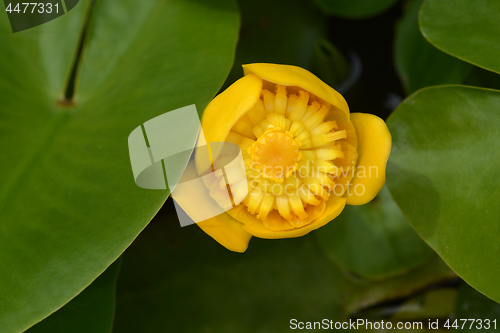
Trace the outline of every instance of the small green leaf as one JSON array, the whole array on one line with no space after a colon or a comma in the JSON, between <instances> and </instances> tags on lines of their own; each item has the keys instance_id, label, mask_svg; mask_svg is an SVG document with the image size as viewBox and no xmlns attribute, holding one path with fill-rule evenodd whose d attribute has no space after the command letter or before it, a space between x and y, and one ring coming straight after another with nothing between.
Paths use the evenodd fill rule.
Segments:
<instances>
[{"instance_id":1,"label":"small green leaf","mask_svg":"<svg viewBox=\"0 0 500 333\"><path fill-rule=\"evenodd\" d=\"M395 4L399 0L315 0L316 4L327 14L356 19L365 18L377 15L387 10Z\"/></svg>"},{"instance_id":2,"label":"small green leaf","mask_svg":"<svg viewBox=\"0 0 500 333\"><path fill-rule=\"evenodd\" d=\"M500 249L498 244L500 207L500 181L498 177L500 173L500 91L460 86L442 86L421 90L405 100L389 119L388 124L394 142L388 165L387 183L395 201L423 239L435 250L456 273L472 286L495 300L500 300L500 286L497 281L500 274Z\"/></svg>"},{"instance_id":3,"label":"small green leaf","mask_svg":"<svg viewBox=\"0 0 500 333\"><path fill-rule=\"evenodd\" d=\"M500 32L500 25L498 21L500 14L500 2L496 0L426 0L421 8L420 23L423 35L434 45L440 49L456 57L481 67L500 73Z\"/></svg>"},{"instance_id":4,"label":"small green leaf","mask_svg":"<svg viewBox=\"0 0 500 333\"><path fill-rule=\"evenodd\" d=\"M418 26L418 14L423 0L417 0L411 2L405 14L399 23L395 38L395 63L397 71L403 82L407 94L410 94L421 88L428 86L435 85L457 83L461 83L470 71L473 66L449 55L441 51L429 43L422 35Z\"/></svg>"},{"instance_id":5,"label":"small green leaf","mask_svg":"<svg viewBox=\"0 0 500 333\"><path fill-rule=\"evenodd\" d=\"M330 258L344 268L366 279L382 279L405 273L411 269L428 261L434 254L431 248L423 242L408 222L392 199L385 186L374 200L364 206L347 206L339 217L317 231L320 243Z\"/></svg>"},{"instance_id":6,"label":"small green leaf","mask_svg":"<svg viewBox=\"0 0 500 333\"><path fill-rule=\"evenodd\" d=\"M80 294L56 312L28 330L27 333L65 333L69 332L74 333L110 333L112 329L115 309L115 288L121 261L119 260L113 264L87 288Z\"/></svg>"}]
</instances>

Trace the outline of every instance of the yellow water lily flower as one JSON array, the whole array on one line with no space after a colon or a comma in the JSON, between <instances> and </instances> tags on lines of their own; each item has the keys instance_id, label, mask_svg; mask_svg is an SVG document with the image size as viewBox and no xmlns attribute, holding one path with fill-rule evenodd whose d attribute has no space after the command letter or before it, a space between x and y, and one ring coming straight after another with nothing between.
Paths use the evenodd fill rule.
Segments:
<instances>
[{"instance_id":1,"label":"yellow water lily flower","mask_svg":"<svg viewBox=\"0 0 500 333\"><path fill-rule=\"evenodd\" d=\"M350 113L345 99L337 92L307 70L294 66L260 63L243 66L245 76L237 81L214 99L205 109L202 120L202 126L207 142L231 142L240 146L245 163L246 179L237 181L248 187L248 193L241 203L223 214L197 224L204 231L227 249L244 253L252 236L271 239L297 237L302 236L322 226L336 218L342 211L346 204L357 205L365 204L374 198L385 182L385 170L391 146L391 136L384 121L374 115L362 113ZM234 199L239 191L232 186Z\"/></svg>"}]
</instances>

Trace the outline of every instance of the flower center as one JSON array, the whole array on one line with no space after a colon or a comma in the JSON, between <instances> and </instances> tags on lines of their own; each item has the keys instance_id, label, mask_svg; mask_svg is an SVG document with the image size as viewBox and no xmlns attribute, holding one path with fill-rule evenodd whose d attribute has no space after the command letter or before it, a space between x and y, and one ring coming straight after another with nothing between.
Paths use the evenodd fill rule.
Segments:
<instances>
[{"instance_id":1,"label":"flower center","mask_svg":"<svg viewBox=\"0 0 500 333\"><path fill-rule=\"evenodd\" d=\"M257 168L262 172L262 176L278 182L283 182L285 178L290 176L297 169L297 162L301 159L301 155L299 151L299 145L290 134L282 131L278 128L271 128L259 137L259 138L249 149L249 153Z\"/></svg>"},{"instance_id":2,"label":"flower center","mask_svg":"<svg viewBox=\"0 0 500 333\"><path fill-rule=\"evenodd\" d=\"M331 195L342 196L343 192L334 191L334 187L337 183L343 186L339 168L346 164L345 151L348 157L352 155L345 141L347 134L346 129L340 129L336 121L327 119L327 115L332 111L330 105L310 96L308 92L300 89L290 88L298 93L288 93L286 86L276 85L274 94L263 88L261 97L247 114L237 121L228 135L226 141L235 143L240 146L245 162L245 173L237 177L232 177L231 192L235 202L242 202L234 209L246 216L251 216L250 220L260 220L263 226L268 229L278 231L300 228L312 222L325 211L326 203Z\"/></svg>"}]
</instances>

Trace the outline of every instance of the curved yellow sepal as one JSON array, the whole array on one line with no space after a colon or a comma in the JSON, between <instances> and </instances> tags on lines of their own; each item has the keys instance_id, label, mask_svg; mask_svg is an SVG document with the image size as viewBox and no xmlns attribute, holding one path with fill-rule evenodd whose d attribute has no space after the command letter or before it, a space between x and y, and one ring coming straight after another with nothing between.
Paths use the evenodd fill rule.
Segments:
<instances>
[{"instance_id":1,"label":"curved yellow sepal","mask_svg":"<svg viewBox=\"0 0 500 333\"><path fill-rule=\"evenodd\" d=\"M270 82L286 86L297 86L302 88L325 101L344 112L349 120L349 108L347 103L342 95L322 81L316 76L310 72L302 68L289 65L285 65L261 63L256 63L252 64L243 65L244 72L246 76L254 74L263 79Z\"/></svg>"},{"instance_id":2,"label":"curved yellow sepal","mask_svg":"<svg viewBox=\"0 0 500 333\"><path fill-rule=\"evenodd\" d=\"M346 204L346 199L344 198L332 196L328 202L324 213L312 223L301 228L282 231L273 231L266 228L261 221L256 220L254 221L249 221L242 227L247 231L256 237L270 239L293 238L302 236L325 225L329 222L337 217L343 210Z\"/></svg>"},{"instance_id":3,"label":"curved yellow sepal","mask_svg":"<svg viewBox=\"0 0 500 333\"><path fill-rule=\"evenodd\" d=\"M358 158L355 177L352 181L350 189L347 195L347 204L352 205L362 205L372 200L382 188L385 182L385 174L387 161L391 150L391 135L384 121L380 118L371 114L357 113L351 113L351 120L355 128L358 140Z\"/></svg>"},{"instance_id":4,"label":"curved yellow sepal","mask_svg":"<svg viewBox=\"0 0 500 333\"><path fill-rule=\"evenodd\" d=\"M262 89L262 79L255 75L248 75L238 80L224 91L213 99L209 104L204 111L202 119L202 127L207 142L224 142L231 129L239 119L249 111L255 104L260 97Z\"/></svg>"},{"instance_id":5,"label":"curved yellow sepal","mask_svg":"<svg viewBox=\"0 0 500 333\"><path fill-rule=\"evenodd\" d=\"M230 250L236 252L245 252L252 235L242 228L242 224L234 219L226 213L225 213L196 224L207 234L220 244Z\"/></svg>"}]
</instances>

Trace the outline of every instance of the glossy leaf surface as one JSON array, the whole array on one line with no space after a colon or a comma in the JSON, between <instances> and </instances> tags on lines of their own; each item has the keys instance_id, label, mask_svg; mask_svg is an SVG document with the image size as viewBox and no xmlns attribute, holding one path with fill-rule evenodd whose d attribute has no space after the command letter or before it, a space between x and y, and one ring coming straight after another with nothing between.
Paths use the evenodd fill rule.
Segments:
<instances>
[{"instance_id":1,"label":"glossy leaf surface","mask_svg":"<svg viewBox=\"0 0 500 333\"><path fill-rule=\"evenodd\" d=\"M0 159L0 260L2 267L0 274L0 326L5 333L22 331L55 311L83 290L125 250L156 213L168 196L168 192L140 189L134 182L128 153L127 138L131 131L145 121L174 109L195 103L200 113L221 86L231 66L239 25L237 9L233 1L142 1L140 7L136 1L81 1L69 14L43 25L17 34L0 33ZM91 13L76 78L75 95L72 100L62 102L71 71L86 13ZM4 32L8 27L7 17L3 14L0 18L0 29ZM91 11L88 6L95 3Z\"/></svg>"},{"instance_id":2,"label":"glossy leaf surface","mask_svg":"<svg viewBox=\"0 0 500 333\"><path fill-rule=\"evenodd\" d=\"M411 96L395 111L387 123L393 137L393 148L388 166L387 184L396 202L420 235L448 264L458 275L475 288L495 300L500 301L500 286L497 281L500 274L500 251L497 240L500 229L499 219L500 215L500 183L498 177L500 173L500 142L499 138L500 118L500 91L460 86L442 86L422 90Z\"/></svg>"},{"instance_id":3,"label":"glossy leaf surface","mask_svg":"<svg viewBox=\"0 0 500 333\"><path fill-rule=\"evenodd\" d=\"M423 0L418 0L410 3L398 26L395 38L395 63L397 71L403 82L407 94L410 94L421 88L432 85L449 84L457 84L462 82L468 74L473 66L443 52L428 42L421 34L418 24L418 15Z\"/></svg>"},{"instance_id":4,"label":"glossy leaf surface","mask_svg":"<svg viewBox=\"0 0 500 333\"><path fill-rule=\"evenodd\" d=\"M420 15L420 24L424 37L434 45L445 52L483 68L500 73L500 59L498 55L500 51L500 25L497 20L500 15L500 2L495 0L479 0L475 1L463 0L426 0L422 7Z\"/></svg>"}]
</instances>

